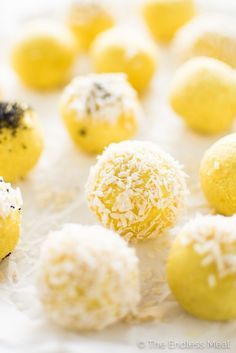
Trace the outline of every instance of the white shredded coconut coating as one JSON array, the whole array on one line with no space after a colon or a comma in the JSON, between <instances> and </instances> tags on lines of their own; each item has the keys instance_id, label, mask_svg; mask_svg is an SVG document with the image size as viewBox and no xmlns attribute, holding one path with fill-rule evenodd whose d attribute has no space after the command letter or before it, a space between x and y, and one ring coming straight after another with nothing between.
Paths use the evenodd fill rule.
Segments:
<instances>
[{"instance_id":1,"label":"white shredded coconut coating","mask_svg":"<svg viewBox=\"0 0 236 353\"><path fill-rule=\"evenodd\" d=\"M128 247L124 240L115 233L100 226L84 226L77 224L66 224L60 231L56 231L50 234L42 249L39 273L39 292L41 300L50 318L56 323L66 328L74 330L99 330L119 320L129 313L134 313L140 298L139 284L138 261L134 249Z\"/></svg>"},{"instance_id":2,"label":"white shredded coconut coating","mask_svg":"<svg viewBox=\"0 0 236 353\"><path fill-rule=\"evenodd\" d=\"M0 215L3 219L10 215L17 210L20 210L23 203L20 189L18 188L13 189L10 183L5 183L2 177L0 177Z\"/></svg>"},{"instance_id":3,"label":"white shredded coconut coating","mask_svg":"<svg viewBox=\"0 0 236 353\"><path fill-rule=\"evenodd\" d=\"M181 58L185 60L195 55L206 55L205 48L205 44L203 47L204 49L201 49L202 45L195 47L196 42L205 40L210 45L212 49L215 47L221 49L221 54L222 58L231 58L230 61L236 65L236 57L235 53L236 47L236 30L235 21L231 18L226 16L220 15L202 15L197 17L188 23L184 26L178 31L175 39L174 44L175 49Z\"/></svg>"},{"instance_id":4,"label":"white shredded coconut coating","mask_svg":"<svg viewBox=\"0 0 236 353\"><path fill-rule=\"evenodd\" d=\"M195 252L202 257L201 265L205 267L214 264L216 267L219 278L224 278L224 277L232 274L236 274L236 215L231 217L226 217L218 215L214 216L208 215L206 216L197 216L195 219L191 220L186 224L181 232L179 239L184 246L192 245ZM209 286L212 287L217 283L214 274L211 274L208 279Z\"/></svg>"},{"instance_id":5,"label":"white shredded coconut coating","mask_svg":"<svg viewBox=\"0 0 236 353\"><path fill-rule=\"evenodd\" d=\"M117 144L111 144L98 159L97 164L91 168L90 173L86 187L86 192L89 206L95 213L104 226L113 229L130 241L135 241L154 237L175 223L185 204L185 198L187 191L185 180L185 176L180 165L169 155L150 142L140 141L124 141Z\"/></svg>"},{"instance_id":6,"label":"white shredded coconut coating","mask_svg":"<svg viewBox=\"0 0 236 353\"><path fill-rule=\"evenodd\" d=\"M89 117L94 120L104 120L114 125L122 115L128 115L137 116L140 109L136 92L128 82L125 74L119 73L115 74L93 74L76 77L66 88L62 98L62 104L68 112L75 111L79 120Z\"/></svg>"}]
</instances>

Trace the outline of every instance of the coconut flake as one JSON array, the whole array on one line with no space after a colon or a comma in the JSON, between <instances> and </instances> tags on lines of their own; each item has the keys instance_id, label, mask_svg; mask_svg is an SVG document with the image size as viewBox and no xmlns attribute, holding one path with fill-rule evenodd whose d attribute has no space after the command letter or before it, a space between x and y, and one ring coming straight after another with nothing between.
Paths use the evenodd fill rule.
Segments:
<instances>
[{"instance_id":1,"label":"coconut flake","mask_svg":"<svg viewBox=\"0 0 236 353\"><path fill-rule=\"evenodd\" d=\"M20 210L23 203L21 193L19 188L13 189L10 183L5 183L2 177L0 177L0 216L4 218L5 218L10 215L17 210Z\"/></svg>"}]
</instances>

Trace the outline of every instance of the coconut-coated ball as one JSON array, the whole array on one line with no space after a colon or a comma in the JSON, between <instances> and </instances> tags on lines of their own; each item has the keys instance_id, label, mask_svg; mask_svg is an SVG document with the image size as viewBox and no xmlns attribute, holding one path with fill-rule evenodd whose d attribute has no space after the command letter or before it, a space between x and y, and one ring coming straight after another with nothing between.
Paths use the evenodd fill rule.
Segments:
<instances>
[{"instance_id":1,"label":"coconut-coated ball","mask_svg":"<svg viewBox=\"0 0 236 353\"><path fill-rule=\"evenodd\" d=\"M236 279L236 216L230 217L218 216L199 216L187 223L179 233L171 248L168 259L167 266L167 273L169 286L176 299L179 303L186 311L199 318L209 320L228 320L236 318L236 305L235 301L236 291L235 283Z\"/></svg>"},{"instance_id":2,"label":"coconut-coated ball","mask_svg":"<svg viewBox=\"0 0 236 353\"><path fill-rule=\"evenodd\" d=\"M92 74L85 76L79 76L72 81L70 85L66 88L62 98L61 111L65 124L74 142L83 150L90 153L101 153L106 146L113 142L118 142L133 137L137 131L139 118L141 109L136 92L128 82L124 74Z\"/></svg>"},{"instance_id":3,"label":"coconut-coated ball","mask_svg":"<svg viewBox=\"0 0 236 353\"><path fill-rule=\"evenodd\" d=\"M43 139L41 129L38 123L36 115L34 111L29 106L24 103L14 102L0 102L0 174L6 181L15 182L25 177L35 165L40 158L43 148Z\"/></svg>"},{"instance_id":4,"label":"coconut-coated ball","mask_svg":"<svg viewBox=\"0 0 236 353\"><path fill-rule=\"evenodd\" d=\"M0 260L4 259L8 255L13 251L17 244L20 236L21 220L21 212L22 200L21 193L19 188L14 189L9 183L4 182L3 178L0 176Z\"/></svg>"},{"instance_id":5,"label":"coconut-coated ball","mask_svg":"<svg viewBox=\"0 0 236 353\"><path fill-rule=\"evenodd\" d=\"M228 16L218 15L200 15L185 25L178 31L174 40L173 46L177 57L182 61L188 60L189 58L197 56L207 56L215 58L226 63L236 69L236 28L234 19Z\"/></svg>"},{"instance_id":6,"label":"coconut-coated ball","mask_svg":"<svg viewBox=\"0 0 236 353\"><path fill-rule=\"evenodd\" d=\"M108 6L107 6L99 0L79 0L71 5L68 14L67 18L67 22L69 27L73 32L78 40L78 44L79 48L83 48L85 50L89 49L92 42L96 37L100 33L114 25L114 19L112 14Z\"/></svg>"},{"instance_id":7,"label":"coconut-coated ball","mask_svg":"<svg viewBox=\"0 0 236 353\"><path fill-rule=\"evenodd\" d=\"M128 314L135 311L140 298L139 289L139 282L138 261L134 249L130 248L117 234L100 226L84 226L76 224L67 224L60 230L51 233L43 246L39 266L39 295L44 308L50 319L59 325L72 330L100 330L118 321Z\"/></svg>"},{"instance_id":8,"label":"coconut-coated ball","mask_svg":"<svg viewBox=\"0 0 236 353\"><path fill-rule=\"evenodd\" d=\"M178 29L191 19L195 14L195 5L193 0L143 0L142 7L142 12L146 23L151 33L156 40L166 42L170 41L173 37Z\"/></svg>"},{"instance_id":9,"label":"coconut-coated ball","mask_svg":"<svg viewBox=\"0 0 236 353\"><path fill-rule=\"evenodd\" d=\"M232 215L236 213L236 132L219 140L208 149L205 154L201 163L200 172L201 185L204 193L211 206L219 213L226 215Z\"/></svg>"},{"instance_id":10,"label":"coconut-coated ball","mask_svg":"<svg viewBox=\"0 0 236 353\"><path fill-rule=\"evenodd\" d=\"M236 114L236 106L235 102L236 94L236 77L234 72L231 67L213 58L200 57L191 59L178 69L172 80L169 96L171 106L176 113L184 120L187 125L198 133L209 134L219 133L229 129Z\"/></svg>"},{"instance_id":11,"label":"coconut-coated ball","mask_svg":"<svg viewBox=\"0 0 236 353\"><path fill-rule=\"evenodd\" d=\"M55 89L60 87L66 83L70 78L72 67L75 61L76 55L76 41L72 33L66 26L57 23L45 21L37 21L26 26L15 42L12 51L11 58L12 66L16 73L24 84L34 89L45 90Z\"/></svg>"},{"instance_id":12,"label":"coconut-coated ball","mask_svg":"<svg viewBox=\"0 0 236 353\"><path fill-rule=\"evenodd\" d=\"M146 240L150 238L154 238L168 228L174 225L185 203L186 188L185 179L185 175L179 165L171 156L160 149L154 144L150 142L140 141L126 141L115 144L111 144L98 159L96 164L93 168L92 166L86 187L86 192L89 206L103 225L108 228L115 230L128 241Z\"/></svg>"},{"instance_id":13,"label":"coconut-coated ball","mask_svg":"<svg viewBox=\"0 0 236 353\"><path fill-rule=\"evenodd\" d=\"M157 68L157 54L155 46L151 39L145 35L139 34L119 28L115 28L106 31L97 36L91 47L91 58L93 66L96 72L100 73L119 72L126 73L129 81L137 91L141 92L147 88L151 81Z\"/></svg>"}]
</instances>

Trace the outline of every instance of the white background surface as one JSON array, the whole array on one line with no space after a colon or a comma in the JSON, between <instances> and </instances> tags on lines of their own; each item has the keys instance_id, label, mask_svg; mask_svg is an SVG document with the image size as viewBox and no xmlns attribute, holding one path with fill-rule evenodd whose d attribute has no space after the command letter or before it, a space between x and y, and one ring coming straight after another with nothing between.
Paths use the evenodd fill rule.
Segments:
<instances>
[{"instance_id":1,"label":"white background surface","mask_svg":"<svg viewBox=\"0 0 236 353\"><path fill-rule=\"evenodd\" d=\"M10 99L23 99L36 109L42 124L46 142L46 147L42 159L27 181L20 183L24 199L24 212L22 238L18 248L11 257L0 265L0 274L3 278L0 284L0 352L44 353L103 352L120 352L151 351L149 340L166 345L171 340L178 342L200 342L207 346L207 341L222 342L230 339L231 348L225 352L236 352L236 323L209 323L192 318L181 310L170 295L163 280L163 266L166 250L165 241L159 240L136 247L141 260L142 271L151 268L155 273L149 283L143 282L143 292L147 291L148 286L157 285L161 290L154 300L155 311L160 309L162 317L160 321L134 325L118 324L98 334L79 335L61 330L47 322L41 311L35 290L35 277L39 249L49 230L56 229L66 222L95 223L96 221L88 210L84 197L83 186L87 178L89 167L95 162L95 158L80 153L72 144L61 122L58 111L58 104L61 92L49 94L37 94L23 88L9 68L7 59L9 40L22 21L38 13L60 13L68 1L48 0L33 1L25 0L0 0L0 81L4 88L6 97ZM191 193L188 203L188 211L183 221L198 212L207 213L209 210L199 188L198 177L199 163L204 152L218 137L209 138L197 136L186 129L182 122L176 118L167 105L166 97L170 80L176 65L170 61L170 49L162 48L160 67L149 93L142 99L144 110L144 121L138 138L151 140L159 144L181 162L190 176L188 182ZM201 6L207 11L212 9L236 15L236 2L228 0L201 0ZM129 12L129 22L133 24L131 9L138 1L119 0L116 4L123 14ZM196 352L196 349L169 350L177 353L179 351ZM167 348L162 350L157 347L151 350L168 352ZM210 349L209 352L223 350ZM163 239L168 239L168 233Z\"/></svg>"}]
</instances>

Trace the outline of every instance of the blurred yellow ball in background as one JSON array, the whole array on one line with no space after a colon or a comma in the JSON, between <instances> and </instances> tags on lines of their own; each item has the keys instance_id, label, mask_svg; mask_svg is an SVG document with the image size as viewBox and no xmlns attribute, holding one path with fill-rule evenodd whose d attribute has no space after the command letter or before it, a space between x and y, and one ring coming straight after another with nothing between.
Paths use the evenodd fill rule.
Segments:
<instances>
[{"instance_id":1,"label":"blurred yellow ball in background","mask_svg":"<svg viewBox=\"0 0 236 353\"><path fill-rule=\"evenodd\" d=\"M75 3L70 7L67 19L68 26L73 32L78 40L78 44L79 48L83 48L85 50L89 49L92 42L96 37L100 33L114 25L114 20L112 15L108 8L99 1L91 0L87 1Z\"/></svg>"},{"instance_id":2,"label":"blurred yellow ball in background","mask_svg":"<svg viewBox=\"0 0 236 353\"><path fill-rule=\"evenodd\" d=\"M183 119L190 128L200 133L207 134L211 134L223 132L230 128L236 115L236 76L231 67L213 58L202 57L191 59L178 69L173 78L170 89L169 97L171 106L176 113Z\"/></svg>"},{"instance_id":3,"label":"blurred yellow ball in background","mask_svg":"<svg viewBox=\"0 0 236 353\"><path fill-rule=\"evenodd\" d=\"M24 84L31 88L41 90L47 90L59 88L67 82L71 75L71 71L76 58L76 41L73 35L67 27L57 23L46 21L40 21L27 25L19 37L15 42L12 51L11 58L12 66L16 73Z\"/></svg>"},{"instance_id":4,"label":"blurred yellow ball in background","mask_svg":"<svg viewBox=\"0 0 236 353\"><path fill-rule=\"evenodd\" d=\"M156 47L150 38L145 35L130 32L117 28L105 31L96 38L91 48L91 57L93 66L96 72L100 73L117 72L121 72L126 73L129 81L138 92L145 90L148 86L154 75L157 68L158 57Z\"/></svg>"},{"instance_id":5,"label":"blurred yellow ball in background","mask_svg":"<svg viewBox=\"0 0 236 353\"><path fill-rule=\"evenodd\" d=\"M154 38L159 41L167 42L171 40L175 34L177 30L187 22L194 16L196 11L194 1L192 0L144 0L142 6L142 10L143 16L150 31Z\"/></svg>"}]
</instances>

